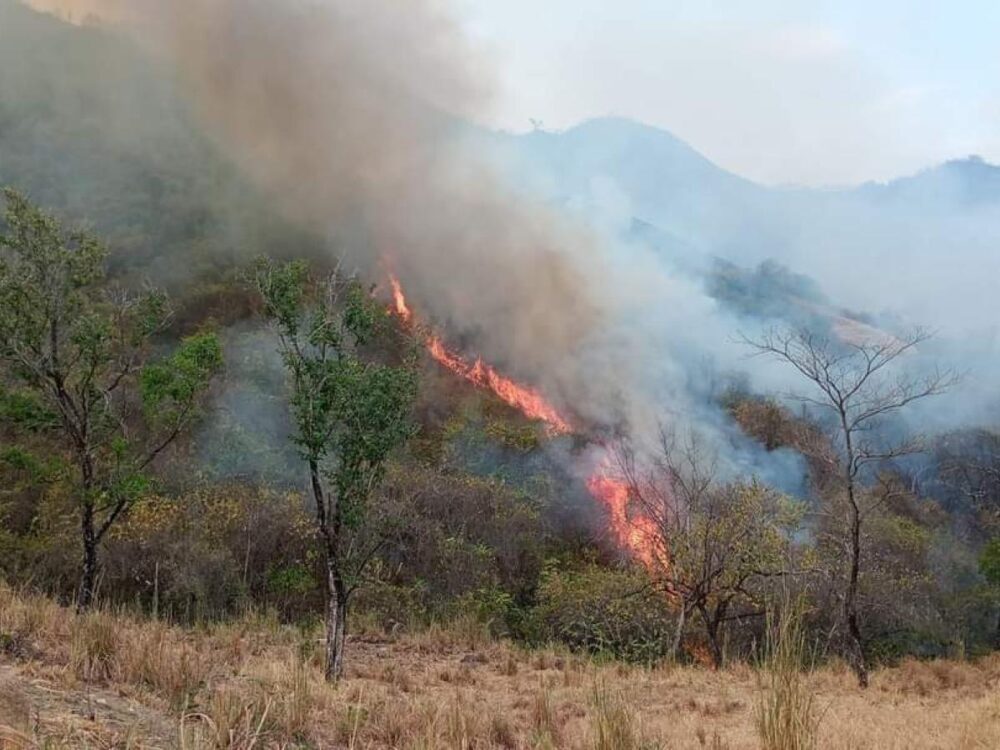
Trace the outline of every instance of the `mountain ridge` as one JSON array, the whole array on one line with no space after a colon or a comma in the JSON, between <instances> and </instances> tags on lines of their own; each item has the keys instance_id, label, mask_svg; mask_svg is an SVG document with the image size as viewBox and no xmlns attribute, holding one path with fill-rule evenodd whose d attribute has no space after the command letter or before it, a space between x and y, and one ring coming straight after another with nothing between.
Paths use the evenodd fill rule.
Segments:
<instances>
[{"instance_id":1,"label":"mountain ridge","mask_svg":"<svg viewBox=\"0 0 1000 750\"><path fill-rule=\"evenodd\" d=\"M695 147L666 128L622 116L602 116L587 119L561 130L536 130L512 136L527 142L550 143L563 139L571 143L596 138L608 139L614 146L604 148L611 151L637 148L642 145L653 147L654 156L672 153L692 171L698 169L735 184L768 191L787 192L841 193L859 190L880 190L936 178L941 175L967 180L979 180L986 182L1000 194L1000 167L977 155L962 156L931 164L913 172L901 174L886 180L868 180L854 184L830 187L806 185L768 185L743 176L714 162Z\"/></svg>"}]
</instances>

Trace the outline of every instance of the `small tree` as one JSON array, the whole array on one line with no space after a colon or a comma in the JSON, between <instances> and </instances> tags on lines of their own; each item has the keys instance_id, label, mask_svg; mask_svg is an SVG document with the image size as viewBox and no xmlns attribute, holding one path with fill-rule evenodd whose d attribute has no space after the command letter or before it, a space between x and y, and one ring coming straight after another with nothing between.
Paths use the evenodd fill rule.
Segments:
<instances>
[{"instance_id":1,"label":"small tree","mask_svg":"<svg viewBox=\"0 0 1000 750\"><path fill-rule=\"evenodd\" d=\"M7 189L4 233L0 237L0 368L7 381L34 394L54 414L59 438L71 454L77 475L83 557L77 603L80 610L88 609L94 600L99 547L108 531L145 489L147 469L195 418L198 398L222 363L221 348L214 334L200 334L184 340L173 355L150 363L151 338L165 327L170 315L166 297L152 290L137 295L107 288L104 264L108 252L98 240L85 232L70 232L15 191Z\"/></svg>"},{"instance_id":2,"label":"small tree","mask_svg":"<svg viewBox=\"0 0 1000 750\"><path fill-rule=\"evenodd\" d=\"M655 523L655 539L662 547L650 557L654 579L677 602L679 619L671 652L676 656L688 616L697 613L704 627L713 663L717 668L723 666L723 628L727 623L765 615L764 597L768 580L790 573L791 539L802 520L802 506L785 496L755 481L719 484L713 464L693 444L680 453L674 449L672 440L665 435L652 471L639 472L630 448L624 445L618 451L619 463L633 499L643 516Z\"/></svg>"},{"instance_id":3,"label":"small tree","mask_svg":"<svg viewBox=\"0 0 1000 750\"><path fill-rule=\"evenodd\" d=\"M1000 536L990 541L985 547L980 557L980 570L990 586L1000 595ZM1000 649L1000 617L999 615L995 633L995 647Z\"/></svg>"},{"instance_id":4,"label":"small tree","mask_svg":"<svg viewBox=\"0 0 1000 750\"><path fill-rule=\"evenodd\" d=\"M416 391L416 376L411 361L391 365L377 360L366 348L388 316L355 278L346 278L336 271L322 283L312 279L304 262L280 265L261 259L253 277L268 316L276 327L280 353L290 377L290 404L296 427L294 440L308 468L318 530L326 565L326 679L334 682L341 676L349 597L361 583L364 570L383 544L383 537L363 533L370 517L369 500L384 476L387 458L414 432L409 415Z\"/></svg>"},{"instance_id":5,"label":"small tree","mask_svg":"<svg viewBox=\"0 0 1000 750\"><path fill-rule=\"evenodd\" d=\"M929 338L929 334L919 329L900 337L885 335L862 341L832 340L804 330L771 331L758 339L743 339L758 354L772 357L792 367L812 386L813 393L790 396L831 417L839 454L841 489L846 500L847 528L844 550L847 565L842 600L850 647L849 658L861 687L868 687L869 669L859 617L858 592L863 563L862 532L865 520L884 499L880 493L865 493L861 491L867 468L920 450L920 443L912 439L893 440L880 432L882 422L916 401L942 393L955 382L954 374L935 371L922 377L912 377L896 371L899 360Z\"/></svg>"}]
</instances>

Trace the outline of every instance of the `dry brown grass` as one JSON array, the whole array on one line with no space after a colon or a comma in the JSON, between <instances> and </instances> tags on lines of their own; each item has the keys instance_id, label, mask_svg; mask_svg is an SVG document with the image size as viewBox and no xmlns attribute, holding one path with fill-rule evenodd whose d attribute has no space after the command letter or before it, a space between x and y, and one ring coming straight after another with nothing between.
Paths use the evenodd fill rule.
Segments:
<instances>
[{"instance_id":1,"label":"dry brown grass","mask_svg":"<svg viewBox=\"0 0 1000 750\"><path fill-rule=\"evenodd\" d=\"M641 750L647 747L656 747L654 743L647 744L638 725L636 714L624 693L609 689L604 682L598 682L595 686L593 695L590 744L593 750Z\"/></svg>"},{"instance_id":2,"label":"dry brown grass","mask_svg":"<svg viewBox=\"0 0 1000 750\"><path fill-rule=\"evenodd\" d=\"M814 692L806 683L804 671L814 666L809 658L801 617L801 608L785 605L782 616L769 615L764 662L761 669L759 694L756 701L756 727L764 750L811 750L815 749L820 717Z\"/></svg>"},{"instance_id":3,"label":"dry brown grass","mask_svg":"<svg viewBox=\"0 0 1000 750\"><path fill-rule=\"evenodd\" d=\"M760 674L742 664L719 674L698 668L639 669L599 663L558 651L529 652L490 640L469 622L454 631L440 627L416 636L355 638L349 642L347 679L337 689L324 684L316 632L304 634L263 617L197 630L186 630L121 614L95 613L81 618L43 598L19 595L0 585L0 627L4 646L0 659L0 748L181 748L185 750L290 748L417 749L556 748L623 750L642 748L745 750L761 748L756 719L763 688ZM802 676L801 687L821 715L815 746L835 750L926 750L941 748L971 750L1000 747L1000 654L977 662L911 662L875 673L871 690L859 692L848 670L835 664Z\"/></svg>"}]
</instances>

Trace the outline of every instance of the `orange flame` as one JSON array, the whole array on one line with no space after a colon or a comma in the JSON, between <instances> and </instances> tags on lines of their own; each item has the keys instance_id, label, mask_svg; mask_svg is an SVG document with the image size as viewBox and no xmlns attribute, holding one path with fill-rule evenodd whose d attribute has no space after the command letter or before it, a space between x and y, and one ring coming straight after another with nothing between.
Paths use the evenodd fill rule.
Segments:
<instances>
[{"instance_id":1,"label":"orange flame","mask_svg":"<svg viewBox=\"0 0 1000 750\"><path fill-rule=\"evenodd\" d=\"M538 391L499 374L495 369L478 358L471 364L445 346L442 339L432 333L426 333L425 346L433 359L451 372L481 388L487 389L503 401L529 418L544 422L552 434L570 434L573 430L571 424ZM649 516L629 512L629 489L627 484L613 477L606 466L597 470L587 483L590 493L607 507L612 531L619 545L652 572L662 571L669 562L659 528ZM399 281L390 274L394 311L404 323L410 324L413 316Z\"/></svg>"},{"instance_id":2,"label":"orange flame","mask_svg":"<svg viewBox=\"0 0 1000 750\"><path fill-rule=\"evenodd\" d=\"M506 403L531 419L544 422L552 434L567 434L572 432L572 426L539 392L502 375L478 358L471 364L456 353L448 349L440 338L433 334L426 334L426 347L432 358L453 373L479 387L489 390ZM398 279L391 275L390 280L396 313L404 323L409 323L413 317Z\"/></svg>"},{"instance_id":3,"label":"orange flame","mask_svg":"<svg viewBox=\"0 0 1000 750\"><path fill-rule=\"evenodd\" d=\"M390 281L392 292L394 307L396 313L404 323L409 323L412 318L412 313L408 306L401 286L399 282L394 276L390 276Z\"/></svg>"},{"instance_id":4,"label":"orange flame","mask_svg":"<svg viewBox=\"0 0 1000 750\"><path fill-rule=\"evenodd\" d=\"M668 564L667 556L660 529L652 519L645 515L629 512L630 491L626 483L609 475L605 470L598 470L587 482L588 488L592 495L602 501L608 510L610 527L620 547L628 552L651 572L662 572Z\"/></svg>"}]
</instances>

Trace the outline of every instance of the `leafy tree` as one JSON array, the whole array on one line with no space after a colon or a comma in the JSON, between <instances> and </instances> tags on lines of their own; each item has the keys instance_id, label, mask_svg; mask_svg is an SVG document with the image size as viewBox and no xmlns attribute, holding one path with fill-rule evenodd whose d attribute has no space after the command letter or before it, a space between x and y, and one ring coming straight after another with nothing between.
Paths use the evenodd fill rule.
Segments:
<instances>
[{"instance_id":1,"label":"leafy tree","mask_svg":"<svg viewBox=\"0 0 1000 750\"><path fill-rule=\"evenodd\" d=\"M678 453L668 435L664 437L652 470L639 472L630 447L623 443L618 450L619 464L631 497L643 517L653 521L655 532L646 536L649 543L657 547L647 558L657 584L678 603L678 618L672 651L676 656L689 615L697 614L704 627L714 666L723 666L722 634L727 623L765 615L766 582L791 573L791 538L802 522L802 505L756 481L719 484L713 464L693 445Z\"/></svg>"},{"instance_id":2,"label":"leafy tree","mask_svg":"<svg viewBox=\"0 0 1000 750\"><path fill-rule=\"evenodd\" d=\"M356 279L335 272L323 282L312 278L304 262L277 265L265 259L258 262L253 280L278 335L279 349L290 378L290 404L296 428L294 441L308 469L326 568L326 678L333 682L341 677L348 599L363 581L363 573L386 539L378 533L368 533L372 516L368 501L384 477L387 458L414 433L409 411L416 394L416 374L411 362L389 363L382 361L369 349L388 316Z\"/></svg>"},{"instance_id":3,"label":"leafy tree","mask_svg":"<svg viewBox=\"0 0 1000 750\"><path fill-rule=\"evenodd\" d=\"M863 528L865 521L884 500L881 493L862 493L867 469L920 450L920 443L912 439L892 440L879 429L883 422L914 402L944 392L957 380L952 373L936 371L924 376L912 377L898 371L898 361L928 339L930 335L920 329L898 337L885 334L859 341L836 340L820 336L807 329L768 332L757 340L747 338L743 341L758 354L773 358L791 367L810 384L810 392L792 397L830 418L839 474L839 489L846 501L846 535L841 541L847 566L842 595L843 611L849 637L849 658L861 687L867 687L869 680L868 660L860 624L858 598L863 559ZM833 512L838 510L839 503L834 503Z\"/></svg>"},{"instance_id":4,"label":"leafy tree","mask_svg":"<svg viewBox=\"0 0 1000 750\"><path fill-rule=\"evenodd\" d=\"M194 419L199 399L223 361L217 337L207 332L185 339L173 354L153 362L149 358L153 336L163 330L171 315L165 296L152 290L137 294L107 287L104 246L89 233L65 230L57 219L34 206L18 192L7 189L4 233L0 237L0 365L4 379L38 398L44 407L55 415L55 430L71 456L77 475L83 557L77 606L84 611L94 600L99 547L106 534L147 486L149 467Z\"/></svg>"}]
</instances>

